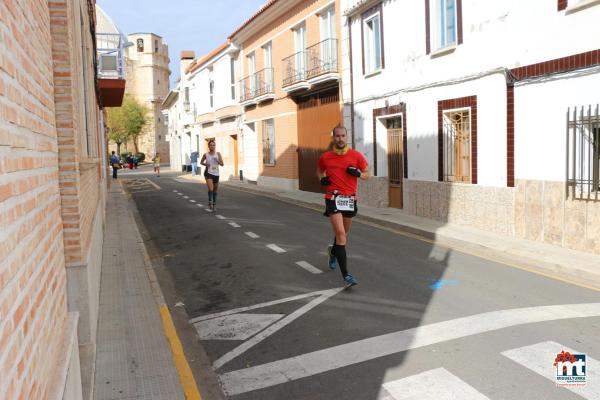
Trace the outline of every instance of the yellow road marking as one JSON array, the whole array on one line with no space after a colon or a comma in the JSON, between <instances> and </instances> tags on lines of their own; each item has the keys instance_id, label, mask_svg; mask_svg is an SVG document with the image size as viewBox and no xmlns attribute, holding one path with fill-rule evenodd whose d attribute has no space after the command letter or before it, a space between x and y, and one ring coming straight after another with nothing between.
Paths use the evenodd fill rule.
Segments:
<instances>
[{"instance_id":1,"label":"yellow road marking","mask_svg":"<svg viewBox=\"0 0 600 400\"><path fill-rule=\"evenodd\" d=\"M201 400L201 396L195 380L184 353L181 343L177 334L169 311L166 305L161 305L160 309L164 330L170 346L173 358L179 377L186 400Z\"/></svg>"}]
</instances>

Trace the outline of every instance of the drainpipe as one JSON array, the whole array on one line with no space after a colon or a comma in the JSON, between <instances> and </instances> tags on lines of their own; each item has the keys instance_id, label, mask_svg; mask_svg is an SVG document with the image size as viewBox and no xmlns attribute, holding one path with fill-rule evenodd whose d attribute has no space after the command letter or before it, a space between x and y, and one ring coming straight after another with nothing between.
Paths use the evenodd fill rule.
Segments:
<instances>
[{"instance_id":1,"label":"drainpipe","mask_svg":"<svg viewBox=\"0 0 600 400\"><path fill-rule=\"evenodd\" d=\"M353 82L353 62L352 43L351 22L351 18L347 18L348 24L349 49L350 67L350 110L351 126L352 148L354 149L356 148L355 141L355 133L354 110L354 105Z\"/></svg>"}]
</instances>

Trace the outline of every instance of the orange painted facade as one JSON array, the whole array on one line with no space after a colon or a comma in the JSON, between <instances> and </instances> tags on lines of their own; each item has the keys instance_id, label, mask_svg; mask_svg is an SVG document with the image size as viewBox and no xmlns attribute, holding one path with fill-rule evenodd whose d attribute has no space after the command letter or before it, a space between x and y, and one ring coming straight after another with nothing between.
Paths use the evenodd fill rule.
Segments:
<instances>
[{"instance_id":1,"label":"orange painted facade","mask_svg":"<svg viewBox=\"0 0 600 400\"><path fill-rule=\"evenodd\" d=\"M238 56L241 85L248 81L253 71L262 78L261 72L267 65L265 60L266 46L271 45L272 87L267 89L268 95L246 104L241 100L244 111L244 124L253 124L258 142L258 165L259 183L261 178L273 178L285 181L287 185L298 187L298 182L301 177L299 171L299 142L303 142L302 137L311 133L299 131L297 100L321 89L319 84L291 92L284 87L285 72L283 60L297 53L295 38L295 29L303 23L306 29L305 48L316 45L322 40L321 23L322 13L329 9L335 9L335 37L340 38L340 0L282 0L277 1L253 17L229 38L241 49ZM274 131L275 163L264 163L263 153L264 145L263 135L267 121L273 119ZM330 132L333 127L341 121L341 103L337 100L337 108L333 107L334 118L316 118L328 126L314 126L311 130ZM336 87L339 93L338 79L341 75L341 66L338 62L337 77L330 79L328 88ZM335 41L336 45L337 60L341 59L339 41ZM254 53L255 67L251 66L251 57ZM332 108L329 104L326 112L331 112ZM338 122L331 126L333 120Z\"/></svg>"}]
</instances>

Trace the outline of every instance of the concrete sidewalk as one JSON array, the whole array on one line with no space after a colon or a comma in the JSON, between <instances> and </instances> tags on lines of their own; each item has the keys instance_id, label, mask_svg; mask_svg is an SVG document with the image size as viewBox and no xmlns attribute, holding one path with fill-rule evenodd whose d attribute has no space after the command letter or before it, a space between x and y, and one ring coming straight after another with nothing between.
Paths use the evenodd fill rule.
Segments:
<instances>
[{"instance_id":1,"label":"concrete sidewalk","mask_svg":"<svg viewBox=\"0 0 600 400\"><path fill-rule=\"evenodd\" d=\"M512 238L485 231L437 221L408 214L399 209L370 207L361 205L358 220L379 225L409 235L413 235L432 241L436 244L523 269L529 270L558 279L569 281L596 290L600 290L600 256L537 242ZM264 187L254 184L233 180L220 183L227 187L273 197L285 201L321 210L323 206L322 194L297 190L289 191ZM181 178L204 181L201 176L182 175Z\"/></svg>"},{"instance_id":2,"label":"concrete sidewalk","mask_svg":"<svg viewBox=\"0 0 600 400\"><path fill-rule=\"evenodd\" d=\"M143 242L128 204L128 200L119 182L113 181L108 191L106 218L106 227L104 240L100 295L94 393L94 399L155 399L173 400L185 398L168 341L166 337L159 309L164 303L150 264Z\"/></svg>"}]
</instances>

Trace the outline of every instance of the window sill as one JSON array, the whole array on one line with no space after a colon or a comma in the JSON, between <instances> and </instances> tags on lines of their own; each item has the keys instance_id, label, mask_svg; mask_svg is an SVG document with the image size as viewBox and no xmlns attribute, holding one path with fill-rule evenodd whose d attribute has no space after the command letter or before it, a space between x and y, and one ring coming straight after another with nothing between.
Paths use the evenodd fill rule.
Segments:
<instances>
[{"instance_id":1,"label":"window sill","mask_svg":"<svg viewBox=\"0 0 600 400\"><path fill-rule=\"evenodd\" d=\"M381 74L382 70L383 69L379 69L377 70L363 75L364 78L367 79L374 76Z\"/></svg>"},{"instance_id":2,"label":"window sill","mask_svg":"<svg viewBox=\"0 0 600 400\"><path fill-rule=\"evenodd\" d=\"M576 4L570 5L565 9L565 14L569 14L585 9L594 5L600 4L600 0L585 0Z\"/></svg>"},{"instance_id":3,"label":"window sill","mask_svg":"<svg viewBox=\"0 0 600 400\"><path fill-rule=\"evenodd\" d=\"M443 56L452 53L456 50L457 46L455 45L452 45L441 48L440 48L430 53L430 58L435 58Z\"/></svg>"},{"instance_id":4,"label":"window sill","mask_svg":"<svg viewBox=\"0 0 600 400\"><path fill-rule=\"evenodd\" d=\"M268 167L274 167L277 165L274 163L270 164L263 164L263 166Z\"/></svg>"}]
</instances>

